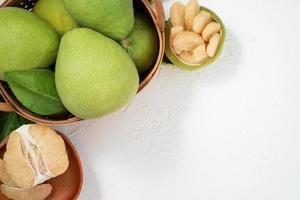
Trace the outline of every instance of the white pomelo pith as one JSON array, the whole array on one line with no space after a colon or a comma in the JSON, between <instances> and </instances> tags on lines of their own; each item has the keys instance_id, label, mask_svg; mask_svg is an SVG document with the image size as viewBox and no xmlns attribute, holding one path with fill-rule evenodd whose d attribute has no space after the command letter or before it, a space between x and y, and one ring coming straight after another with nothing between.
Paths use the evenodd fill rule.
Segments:
<instances>
[{"instance_id":1,"label":"white pomelo pith","mask_svg":"<svg viewBox=\"0 0 300 200\"><path fill-rule=\"evenodd\" d=\"M85 28L79 28L71 31L64 35L61 41L60 47L56 64L56 86L60 97L63 103L71 113L83 119L96 118L117 110L129 102L135 95L137 91L139 82L139 77L135 65L132 60L123 48L117 43L111 39L93 30Z\"/></svg>"}]
</instances>

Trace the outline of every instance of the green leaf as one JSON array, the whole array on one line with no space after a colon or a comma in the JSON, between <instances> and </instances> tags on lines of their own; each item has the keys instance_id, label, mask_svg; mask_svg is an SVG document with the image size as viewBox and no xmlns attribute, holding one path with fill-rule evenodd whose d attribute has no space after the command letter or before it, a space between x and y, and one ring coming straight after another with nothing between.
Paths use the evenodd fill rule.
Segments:
<instances>
[{"instance_id":1,"label":"green leaf","mask_svg":"<svg viewBox=\"0 0 300 200\"><path fill-rule=\"evenodd\" d=\"M26 108L35 113L46 116L66 113L66 110L61 101L57 93L55 85L55 76L53 71L46 69L34 69L30 70L11 72L6 72L5 75L7 81L11 89L16 97Z\"/></svg>"},{"instance_id":2,"label":"green leaf","mask_svg":"<svg viewBox=\"0 0 300 200\"><path fill-rule=\"evenodd\" d=\"M8 113L4 112L0 112L0 141L1 141L8 136L11 132L15 130L21 126L25 124L30 124L32 123L28 120L24 118L13 112Z\"/></svg>"}]
</instances>

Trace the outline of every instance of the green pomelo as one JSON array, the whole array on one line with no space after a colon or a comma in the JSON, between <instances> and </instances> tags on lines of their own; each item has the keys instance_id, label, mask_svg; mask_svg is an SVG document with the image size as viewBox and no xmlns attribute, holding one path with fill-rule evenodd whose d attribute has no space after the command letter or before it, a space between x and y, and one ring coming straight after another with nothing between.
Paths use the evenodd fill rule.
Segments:
<instances>
[{"instance_id":1,"label":"green pomelo","mask_svg":"<svg viewBox=\"0 0 300 200\"><path fill-rule=\"evenodd\" d=\"M109 38L93 30L85 28L79 28L68 32L62 38L56 64L56 85L58 93L65 107L74 115L84 119L96 118L115 111L129 102L135 95L137 91L139 83L139 77L134 63L123 48L116 42Z\"/></svg>"},{"instance_id":2,"label":"green pomelo","mask_svg":"<svg viewBox=\"0 0 300 200\"><path fill-rule=\"evenodd\" d=\"M29 11L19 8L6 7L4 8L0 8L0 73L0 79L4 80L4 72L30 69L37 68L46 68L54 62L56 57L59 45L59 35L51 26Z\"/></svg>"},{"instance_id":3,"label":"green pomelo","mask_svg":"<svg viewBox=\"0 0 300 200\"><path fill-rule=\"evenodd\" d=\"M88 0L90 1L82 0L64 0L66 7L70 14L73 18L79 25L93 29L109 37L119 41L123 39L128 35L132 28L134 23L134 16L133 5L132 0Z\"/></svg>"},{"instance_id":4,"label":"green pomelo","mask_svg":"<svg viewBox=\"0 0 300 200\"><path fill-rule=\"evenodd\" d=\"M74 29L75 28L79 26L76 23L71 17L67 11L64 4L63 0L39 0L35 5L33 11L44 20L54 27L58 32L62 35L70 30Z\"/></svg>"},{"instance_id":5,"label":"green pomelo","mask_svg":"<svg viewBox=\"0 0 300 200\"><path fill-rule=\"evenodd\" d=\"M201 6L201 10L204 10L210 13L213 19L221 25L221 29L220 34L221 32L221 38L218 49L214 57L208 59L203 63L194 65L185 63L176 56L171 47L170 40L169 35L170 37L170 33L172 26L171 20L168 20L166 24L165 31L166 39L165 54L170 61L176 66L186 70L195 70L201 68L210 64L217 60L220 55L223 48L224 42L226 36L226 32L225 27L221 19L212 11L207 8Z\"/></svg>"},{"instance_id":6,"label":"green pomelo","mask_svg":"<svg viewBox=\"0 0 300 200\"><path fill-rule=\"evenodd\" d=\"M134 26L127 38L122 41L121 43L135 63L137 68L140 75L149 69L155 63L159 49L159 45L158 34L156 31L155 25L145 16L139 13L135 13L135 19Z\"/></svg>"}]
</instances>

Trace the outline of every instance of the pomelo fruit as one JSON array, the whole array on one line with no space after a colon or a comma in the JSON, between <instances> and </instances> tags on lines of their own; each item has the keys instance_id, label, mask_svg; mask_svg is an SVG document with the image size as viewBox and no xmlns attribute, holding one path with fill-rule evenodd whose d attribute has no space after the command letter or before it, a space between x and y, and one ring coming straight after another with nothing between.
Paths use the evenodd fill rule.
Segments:
<instances>
[{"instance_id":1,"label":"pomelo fruit","mask_svg":"<svg viewBox=\"0 0 300 200\"><path fill-rule=\"evenodd\" d=\"M132 0L88 0L90 1L82 0L64 0L66 7L70 14L73 18L79 25L93 29L109 37L119 41L123 39L128 35L132 28L134 23L134 17L133 4Z\"/></svg>"},{"instance_id":2,"label":"pomelo fruit","mask_svg":"<svg viewBox=\"0 0 300 200\"><path fill-rule=\"evenodd\" d=\"M171 43L171 34L172 24L171 19L168 20L166 24L165 30L166 42L165 50L165 54L170 62L171 62L176 66L186 70L195 70L201 68L210 64L217 60L221 53L224 43L226 35L226 32L225 27L221 19L214 12L209 9L202 6L201 5L201 10L204 11L208 12L211 16L213 20L220 24L220 30L221 40L220 38L219 46L215 55L205 60L205 62L198 64L193 64L184 62L183 60L178 57L174 51L176 51L172 48Z\"/></svg>"},{"instance_id":3,"label":"pomelo fruit","mask_svg":"<svg viewBox=\"0 0 300 200\"><path fill-rule=\"evenodd\" d=\"M144 15L140 13L135 13L135 19L134 26L127 38L121 41L121 43L135 63L138 70L139 74L143 74L146 71L153 65L156 60L159 49L158 35L156 31L155 25Z\"/></svg>"},{"instance_id":4,"label":"pomelo fruit","mask_svg":"<svg viewBox=\"0 0 300 200\"><path fill-rule=\"evenodd\" d=\"M129 102L135 95L137 91L139 83L139 78L137 70L133 61L122 47L115 41L93 30L86 28L78 28L68 32L62 38L56 64L56 85L58 93L65 107L74 115L84 119L96 118L117 110Z\"/></svg>"},{"instance_id":5,"label":"pomelo fruit","mask_svg":"<svg viewBox=\"0 0 300 200\"><path fill-rule=\"evenodd\" d=\"M57 31L58 32L62 35L68 31L78 27L76 23L69 14L66 9L63 0L39 0L35 5L33 11L44 20L54 27Z\"/></svg>"},{"instance_id":6,"label":"pomelo fruit","mask_svg":"<svg viewBox=\"0 0 300 200\"><path fill-rule=\"evenodd\" d=\"M33 13L24 9L18 8L6 7L0 9L0 79L4 80L4 72L30 69L37 68L46 68L54 62L56 57L59 45L59 35L52 27Z\"/></svg>"}]
</instances>

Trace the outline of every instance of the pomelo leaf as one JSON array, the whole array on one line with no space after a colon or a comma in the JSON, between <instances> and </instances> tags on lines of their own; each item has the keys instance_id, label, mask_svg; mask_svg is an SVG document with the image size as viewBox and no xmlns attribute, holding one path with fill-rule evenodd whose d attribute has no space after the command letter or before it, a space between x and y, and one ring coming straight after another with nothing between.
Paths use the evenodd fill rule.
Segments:
<instances>
[{"instance_id":1,"label":"pomelo leaf","mask_svg":"<svg viewBox=\"0 0 300 200\"><path fill-rule=\"evenodd\" d=\"M13 112L0 112L0 141L1 141L8 136L11 132L15 130L21 126L25 124L29 124L32 123L28 120L24 118Z\"/></svg>"},{"instance_id":2,"label":"pomelo leaf","mask_svg":"<svg viewBox=\"0 0 300 200\"><path fill-rule=\"evenodd\" d=\"M55 83L55 76L54 72L48 69L32 69L32 70L9 72L5 72L5 77L11 89L16 97L20 102L24 106L31 111L40 115L46 116L66 113L66 110L61 101L57 93Z\"/></svg>"}]
</instances>

